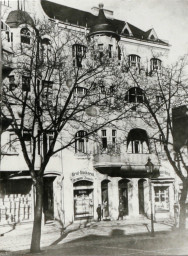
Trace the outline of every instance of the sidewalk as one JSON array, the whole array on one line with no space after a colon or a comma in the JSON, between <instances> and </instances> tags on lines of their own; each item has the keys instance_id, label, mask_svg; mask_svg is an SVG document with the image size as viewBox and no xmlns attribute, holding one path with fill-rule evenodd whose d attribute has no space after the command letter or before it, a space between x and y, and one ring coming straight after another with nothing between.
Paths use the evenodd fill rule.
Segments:
<instances>
[{"instance_id":1,"label":"sidewalk","mask_svg":"<svg viewBox=\"0 0 188 256\"><path fill-rule=\"evenodd\" d=\"M94 221L86 223L80 222L76 222L66 228L62 233L62 228L58 222L52 222L43 226L42 229L41 244L41 248L43 248L52 245L63 244L74 240L92 235L107 237L117 235L117 236L122 234L125 235L137 234L139 233L148 234L150 230L150 220L146 219L142 220L138 219L138 220L102 221L100 222L94 222ZM0 255L9 255L7 254L1 254L4 252L13 252L23 250L29 250L30 246L32 230L32 223L25 224L19 224L15 226L8 226L4 227L0 226L0 234L5 234L0 237ZM169 224L159 223L154 223L155 232L162 231L170 231L173 227Z\"/></svg>"}]
</instances>

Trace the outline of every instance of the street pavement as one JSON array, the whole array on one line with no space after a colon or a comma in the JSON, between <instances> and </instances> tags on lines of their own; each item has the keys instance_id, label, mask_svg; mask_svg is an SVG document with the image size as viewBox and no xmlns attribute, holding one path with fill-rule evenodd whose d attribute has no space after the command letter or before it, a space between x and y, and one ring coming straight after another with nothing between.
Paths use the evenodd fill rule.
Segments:
<instances>
[{"instance_id":1,"label":"street pavement","mask_svg":"<svg viewBox=\"0 0 188 256\"><path fill-rule=\"evenodd\" d=\"M155 223L155 237L150 237L150 221L147 219L136 219L134 220L111 221L93 222L84 223L82 222L77 222L69 226L65 229L57 222L48 223L42 227L42 233L41 244L42 252L38 254L31 254L34 255L59 256L67 256L72 255L76 256L111 255L115 256L124 255L188 255L188 230L185 232L180 234L175 230L172 231L173 228L172 223ZM29 250L31 240L32 224L25 224L13 226L0 227L0 235L4 235L0 237L0 256L18 255L21 256L30 255Z\"/></svg>"}]
</instances>

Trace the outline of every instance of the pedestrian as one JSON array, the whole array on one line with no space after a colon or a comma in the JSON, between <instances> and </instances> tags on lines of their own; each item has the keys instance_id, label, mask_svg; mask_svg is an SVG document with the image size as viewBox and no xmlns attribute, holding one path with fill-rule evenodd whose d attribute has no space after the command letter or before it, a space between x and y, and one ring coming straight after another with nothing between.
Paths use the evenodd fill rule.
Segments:
<instances>
[{"instance_id":1,"label":"pedestrian","mask_svg":"<svg viewBox=\"0 0 188 256\"><path fill-rule=\"evenodd\" d=\"M101 221L101 206L102 205L98 204L97 211L96 209L98 216L98 221Z\"/></svg>"},{"instance_id":2,"label":"pedestrian","mask_svg":"<svg viewBox=\"0 0 188 256\"><path fill-rule=\"evenodd\" d=\"M118 220L121 219L123 220L123 215L124 211L122 202L120 202L119 207L119 211Z\"/></svg>"},{"instance_id":3,"label":"pedestrian","mask_svg":"<svg viewBox=\"0 0 188 256\"><path fill-rule=\"evenodd\" d=\"M179 205L180 204L176 203L174 205L174 215L175 223L174 224L175 228L178 227L179 217Z\"/></svg>"}]
</instances>

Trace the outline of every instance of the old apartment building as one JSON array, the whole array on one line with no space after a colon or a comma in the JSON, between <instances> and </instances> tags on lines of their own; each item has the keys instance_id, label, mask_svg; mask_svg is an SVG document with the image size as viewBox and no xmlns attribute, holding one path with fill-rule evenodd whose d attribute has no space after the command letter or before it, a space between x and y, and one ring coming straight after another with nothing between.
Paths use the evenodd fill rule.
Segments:
<instances>
[{"instance_id":1,"label":"old apartment building","mask_svg":"<svg viewBox=\"0 0 188 256\"><path fill-rule=\"evenodd\" d=\"M112 124L102 127L97 133L97 141L91 140L86 136L86 132L80 125L71 132L76 137L74 145L60 152L49 161L44 174L45 185L44 192L44 215L46 220L59 219L66 223L82 219L97 219L96 209L99 203L103 206L103 219L118 219L120 204L123 208L123 218L138 218L142 216L150 217L150 200L153 200L154 214L156 219L174 218L174 204L178 199L178 192L173 171L165 160L163 153L161 159L153 149L154 147L152 139L153 132L137 114L139 107L134 103L142 105L144 98L143 90L148 88L139 88L129 82L125 100L128 107L132 106L130 113L126 120L117 121ZM32 0L20 0L14 1L2 0L2 18L1 25L3 41L3 83L9 86L12 91L20 78L23 90L29 86L29 79L23 72L16 76L14 68L17 60L14 56L14 66L11 62L12 55L19 43L23 48L30 44L32 25L36 19L54 22L60 29L59 37L63 38L68 31L72 31L79 36L85 36L86 40L96 40L99 53L102 55L105 49L108 49L109 58L116 55L120 68L122 58L127 57L129 67L121 71L129 73L129 68L143 77L150 79L155 79L155 71L160 72L168 61L169 45L166 41L159 39L154 29L144 31L126 21L116 19L113 10L106 10L102 3L97 7L93 7L90 12L80 10L48 1ZM35 193L25 160L18 146L11 143L2 149L1 166L0 214L0 224L18 221L26 221L33 220L33 208L35 197ZM73 66L82 65L79 56L85 52L85 46L78 41L68 50ZM149 177L145 168L149 157L154 165L155 174L152 178L152 199L149 195ZM15 139L15 135L10 126L2 135L2 146ZM85 88L80 86L75 92L76 97L85 94ZM43 38L44 45L48 48L50 38L47 36ZM27 132L24 139L32 144ZM48 133L47 143L50 143L50 138L53 134ZM56 81L48 81L46 86L50 86ZM161 99L156 94L156 102ZM100 90L106 90L102 86Z\"/></svg>"}]
</instances>

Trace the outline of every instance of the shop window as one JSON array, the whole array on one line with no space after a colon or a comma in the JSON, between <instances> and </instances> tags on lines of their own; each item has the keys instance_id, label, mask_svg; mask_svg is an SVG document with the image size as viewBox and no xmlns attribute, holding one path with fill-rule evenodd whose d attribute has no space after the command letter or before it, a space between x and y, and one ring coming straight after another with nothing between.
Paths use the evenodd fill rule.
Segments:
<instances>
[{"instance_id":1,"label":"shop window","mask_svg":"<svg viewBox=\"0 0 188 256\"><path fill-rule=\"evenodd\" d=\"M74 67L80 67L81 69L82 65L82 61L85 57L86 59L86 51L87 47L83 45L78 44L74 44L72 47L73 64Z\"/></svg>"},{"instance_id":2,"label":"shop window","mask_svg":"<svg viewBox=\"0 0 188 256\"><path fill-rule=\"evenodd\" d=\"M129 55L129 67L135 67L140 68L140 57L136 55Z\"/></svg>"},{"instance_id":3,"label":"shop window","mask_svg":"<svg viewBox=\"0 0 188 256\"><path fill-rule=\"evenodd\" d=\"M21 38L21 43L28 44L30 44L30 32L28 28L22 28L20 32Z\"/></svg>"},{"instance_id":4,"label":"shop window","mask_svg":"<svg viewBox=\"0 0 188 256\"><path fill-rule=\"evenodd\" d=\"M133 129L129 132L127 140L127 148L129 153L137 154L144 153L149 153L149 140L146 131L142 129L136 128L134 129Z\"/></svg>"},{"instance_id":5,"label":"shop window","mask_svg":"<svg viewBox=\"0 0 188 256\"><path fill-rule=\"evenodd\" d=\"M29 92L30 92L30 82L31 78L28 76L22 76L22 91Z\"/></svg>"},{"instance_id":6,"label":"shop window","mask_svg":"<svg viewBox=\"0 0 188 256\"><path fill-rule=\"evenodd\" d=\"M93 182L92 182L85 180L81 180L76 182L75 182L73 186L74 190L74 215L75 219L93 217L93 212L94 210L93 205L94 207L93 192Z\"/></svg>"},{"instance_id":7,"label":"shop window","mask_svg":"<svg viewBox=\"0 0 188 256\"><path fill-rule=\"evenodd\" d=\"M155 211L158 212L165 212L169 211L169 186L156 186L154 187L155 195Z\"/></svg>"},{"instance_id":8,"label":"shop window","mask_svg":"<svg viewBox=\"0 0 188 256\"><path fill-rule=\"evenodd\" d=\"M144 103L145 101L145 97L144 92L141 88L137 87L134 87L130 88L127 92L125 97L125 101L126 101L130 103Z\"/></svg>"},{"instance_id":9,"label":"shop window","mask_svg":"<svg viewBox=\"0 0 188 256\"><path fill-rule=\"evenodd\" d=\"M102 135L102 149L105 150L107 149L107 135L106 130L103 130L101 131Z\"/></svg>"},{"instance_id":10,"label":"shop window","mask_svg":"<svg viewBox=\"0 0 188 256\"><path fill-rule=\"evenodd\" d=\"M150 67L151 71L160 71L161 69L161 64L162 64L161 60L156 58L152 58L150 61Z\"/></svg>"},{"instance_id":11,"label":"shop window","mask_svg":"<svg viewBox=\"0 0 188 256\"><path fill-rule=\"evenodd\" d=\"M88 141L87 132L86 132L82 130L81 130L77 132L75 136L75 153L87 153L87 143Z\"/></svg>"},{"instance_id":12,"label":"shop window","mask_svg":"<svg viewBox=\"0 0 188 256\"><path fill-rule=\"evenodd\" d=\"M109 58L112 58L112 49L113 45L109 44L108 50L109 54Z\"/></svg>"}]
</instances>

